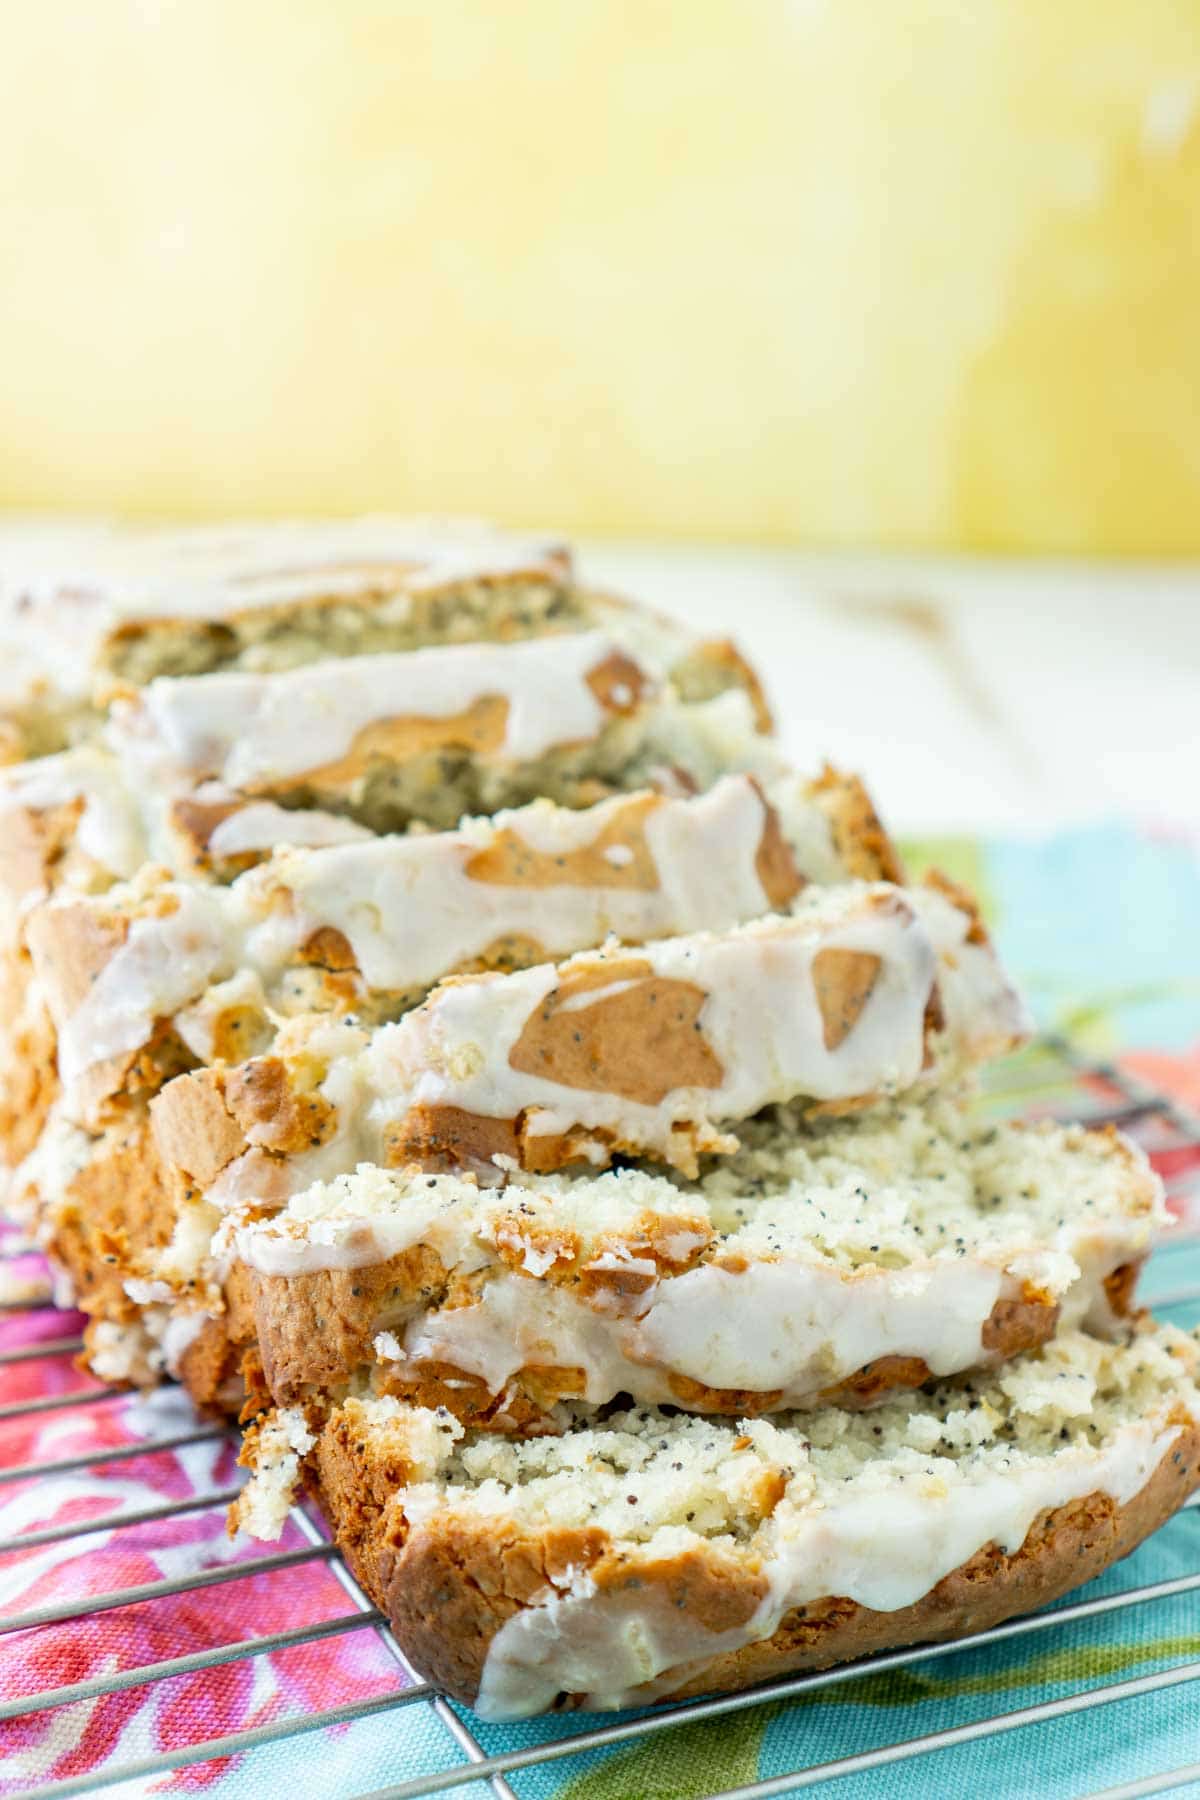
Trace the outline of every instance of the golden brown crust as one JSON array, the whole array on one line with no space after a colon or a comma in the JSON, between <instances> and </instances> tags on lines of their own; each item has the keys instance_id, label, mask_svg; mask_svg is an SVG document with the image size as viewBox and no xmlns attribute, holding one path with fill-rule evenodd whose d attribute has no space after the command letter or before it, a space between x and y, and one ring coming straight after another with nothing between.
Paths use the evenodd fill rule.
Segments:
<instances>
[{"instance_id":1,"label":"golden brown crust","mask_svg":"<svg viewBox=\"0 0 1200 1800\"><path fill-rule=\"evenodd\" d=\"M529 1363L496 1393L481 1379L447 1362L430 1359L413 1368L403 1365L389 1365L378 1381L378 1391L414 1405L451 1412L465 1425L527 1439L556 1431L555 1409L559 1402L583 1400L586 1392L586 1373L582 1368L544 1367Z\"/></svg>"},{"instance_id":2,"label":"golden brown crust","mask_svg":"<svg viewBox=\"0 0 1200 1800\"><path fill-rule=\"evenodd\" d=\"M514 1120L483 1116L451 1105L421 1105L411 1107L402 1120L384 1130L384 1159L387 1167L401 1167L412 1161L427 1169L442 1170L461 1166L469 1168L490 1162L498 1154L520 1161L521 1146Z\"/></svg>"},{"instance_id":3,"label":"golden brown crust","mask_svg":"<svg viewBox=\"0 0 1200 1800\"><path fill-rule=\"evenodd\" d=\"M420 1310L470 1305L478 1299L486 1277L482 1269L465 1278L449 1272L431 1246L416 1244L379 1263L353 1268L316 1269L291 1276L267 1275L244 1264L235 1264L245 1307L253 1314L253 1330L240 1332L243 1339L257 1332L266 1375L276 1401L283 1406L317 1388L335 1387L372 1359L375 1334L402 1324ZM640 1229L592 1241L585 1257L577 1235L568 1229L534 1228L518 1210L495 1223L494 1239L499 1265L519 1272L530 1251L553 1259L542 1280L570 1287L583 1301L603 1302L641 1292L654 1277L645 1267L631 1267L629 1258L653 1263L661 1273L680 1273L699 1259L712 1234L694 1217L644 1214ZM501 1410L506 1414L505 1430L545 1428L539 1415L561 1398L583 1393L582 1371L530 1364L521 1370L505 1399L455 1365L422 1362L388 1375L388 1389L429 1405L448 1404L458 1417L476 1422ZM610 1248L621 1252L607 1268L593 1265ZM509 1404L514 1389L532 1404Z\"/></svg>"},{"instance_id":4,"label":"golden brown crust","mask_svg":"<svg viewBox=\"0 0 1200 1800\"><path fill-rule=\"evenodd\" d=\"M223 1292L227 1330L232 1341L244 1349L255 1344L255 1295L250 1271L242 1264L234 1262L225 1278Z\"/></svg>"},{"instance_id":5,"label":"golden brown crust","mask_svg":"<svg viewBox=\"0 0 1200 1800\"><path fill-rule=\"evenodd\" d=\"M1143 1259L1138 1259L1119 1266L1105 1277L1103 1283L1108 1304L1114 1315L1119 1318L1129 1317L1135 1311L1135 1294Z\"/></svg>"},{"instance_id":6,"label":"golden brown crust","mask_svg":"<svg viewBox=\"0 0 1200 1800\"><path fill-rule=\"evenodd\" d=\"M941 893L961 912L969 918L970 924L965 941L983 947L989 946L990 940L977 902L971 891L938 868L931 868L924 875L923 884Z\"/></svg>"},{"instance_id":7,"label":"golden brown crust","mask_svg":"<svg viewBox=\"0 0 1200 1800\"><path fill-rule=\"evenodd\" d=\"M827 764L809 788L810 795L820 804L828 819L837 853L849 876L870 881L881 880L903 885L907 874L895 846L879 819L867 789L857 776L840 771Z\"/></svg>"},{"instance_id":8,"label":"golden brown crust","mask_svg":"<svg viewBox=\"0 0 1200 1800\"><path fill-rule=\"evenodd\" d=\"M235 1417L243 1407L245 1392L242 1376L243 1348L232 1339L225 1316L208 1316L196 1336L181 1354L177 1374L193 1401L201 1409Z\"/></svg>"},{"instance_id":9,"label":"golden brown crust","mask_svg":"<svg viewBox=\"0 0 1200 1800\"><path fill-rule=\"evenodd\" d=\"M900 1388L916 1389L930 1379L931 1372L927 1363L921 1357L890 1354L873 1360L835 1386L824 1391L820 1396L821 1402L851 1409L871 1406L886 1395Z\"/></svg>"},{"instance_id":10,"label":"golden brown crust","mask_svg":"<svg viewBox=\"0 0 1200 1800\"><path fill-rule=\"evenodd\" d=\"M492 1637L519 1611L537 1603L550 1584L564 1585L567 1570L587 1570L600 1594L635 1589L649 1601L686 1613L708 1632L738 1629L750 1618L765 1592L765 1576L709 1544L668 1560L623 1559L604 1533L592 1529L531 1534L499 1515L484 1522L444 1510L412 1530L392 1497L409 1477L402 1460L376 1456L344 1417L325 1427L313 1456L310 1478L338 1542L368 1593L388 1616L404 1650L425 1677L468 1705L476 1699ZM1200 1480L1200 1428L1184 1413L1181 1433L1140 1492L1123 1507L1099 1492L1039 1516L1014 1554L989 1543L913 1605L885 1614L833 1595L791 1611L770 1637L688 1668L664 1700L739 1689L786 1674L826 1667L906 1644L954 1639L1047 1604L1125 1556L1176 1511ZM583 1697L562 1693L556 1706L578 1705Z\"/></svg>"},{"instance_id":11,"label":"golden brown crust","mask_svg":"<svg viewBox=\"0 0 1200 1800\"><path fill-rule=\"evenodd\" d=\"M70 1015L81 1005L99 974L128 939L132 919L115 911L100 912L85 900L70 902L61 899L53 905L35 909L28 922L25 934L40 977L50 996L53 1008L62 1016Z\"/></svg>"},{"instance_id":12,"label":"golden brown crust","mask_svg":"<svg viewBox=\"0 0 1200 1800\"><path fill-rule=\"evenodd\" d=\"M56 1033L52 1019L33 980L30 959L23 948L12 946L0 952L0 1077L0 1162L14 1167L33 1150L60 1090L56 1051Z\"/></svg>"},{"instance_id":13,"label":"golden brown crust","mask_svg":"<svg viewBox=\"0 0 1200 1800\"><path fill-rule=\"evenodd\" d=\"M720 1633L743 1628L766 1593L765 1577L748 1575L731 1557L697 1548L668 1559L626 1564L601 1531L565 1528L538 1538L502 1521L463 1533L463 1520L448 1516L399 1541L395 1513L389 1531L387 1514L375 1561L381 1603L406 1651L417 1666L445 1690L468 1701L476 1697L490 1639L518 1611L535 1604L551 1583L563 1586L586 1569L600 1597L650 1589L662 1605L687 1615L698 1631Z\"/></svg>"},{"instance_id":14,"label":"golden brown crust","mask_svg":"<svg viewBox=\"0 0 1200 1800\"><path fill-rule=\"evenodd\" d=\"M334 926L324 925L310 935L299 948L299 960L336 973L351 972L358 973L358 966L352 947L344 934Z\"/></svg>"},{"instance_id":15,"label":"golden brown crust","mask_svg":"<svg viewBox=\"0 0 1200 1800\"><path fill-rule=\"evenodd\" d=\"M822 1020L824 1045L827 1051L836 1050L845 1040L858 1021L877 983L882 966L882 959L873 953L830 947L817 951L812 960L812 973L815 996Z\"/></svg>"},{"instance_id":16,"label":"golden brown crust","mask_svg":"<svg viewBox=\"0 0 1200 1800\"><path fill-rule=\"evenodd\" d=\"M646 677L639 665L624 652L614 650L586 674L585 681L593 695L605 711L617 716L628 716L635 712L642 701L648 686Z\"/></svg>"},{"instance_id":17,"label":"golden brown crust","mask_svg":"<svg viewBox=\"0 0 1200 1800\"><path fill-rule=\"evenodd\" d=\"M659 885L659 871L645 837L647 818L664 803L661 794L637 794L623 803L592 841L566 852L539 851L511 827L496 831L489 844L472 855L462 869L466 879L496 886L537 889L567 886L644 891L654 891ZM613 861L607 853L616 848L630 852L628 861Z\"/></svg>"},{"instance_id":18,"label":"golden brown crust","mask_svg":"<svg viewBox=\"0 0 1200 1800\"><path fill-rule=\"evenodd\" d=\"M793 852L784 835L776 809L770 804L755 780L754 785L764 806L764 827L755 858L755 870L770 907L782 908L799 893L805 884L798 870Z\"/></svg>"},{"instance_id":19,"label":"golden brown crust","mask_svg":"<svg viewBox=\"0 0 1200 1800\"><path fill-rule=\"evenodd\" d=\"M453 750L481 756L494 755L504 742L508 715L508 701L501 696L486 694L457 715L440 716L413 715L372 721L357 732L349 750L341 757L307 771L294 782L326 794L350 794L378 764L404 764L425 753ZM277 790L279 783L273 778L246 785L246 793L267 794Z\"/></svg>"},{"instance_id":20,"label":"golden brown crust","mask_svg":"<svg viewBox=\"0 0 1200 1800\"><path fill-rule=\"evenodd\" d=\"M1027 1288L1022 1296L998 1299L981 1331L981 1341L984 1349L996 1360L1003 1360L1049 1341L1056 1331L1060 1309L1058 1304Z\"/></svg>"},{"instance_id":21,"label":"golden brown crust","mask_svg":"<svg viewBox=\"0 0 1200 1800\"><path fill-rule=\"evenodd\" d=\"M169 1242L176 1220L172 1182L159 1157L146 1108L134 1104L119 1114L96 1140L88 1157L70 1179L64 1194L51 1196L47 1249L71 1278L80 1308L94 1316L124 1322L134 1318L139 1310L124 1292L124 1279L143 1270L147 1258Z\"/></svg>"},{"instance_id":22,"label":"golden brown crust","mask_svg":"<svg viewBox=\"0 0 1200 1800\"><path fill-rule=\"evenodd\" d=\"M58 867L70 853L85 804L80 797L41 808L18 806L5 809L3 816L3 856L0 860L0 887L15 911L35 897L50 892L55 886Z\"/></svg>"},{"instance_id":23,"label":"golden brown crust","mask_svg":"<svg viewBox=\"0 0 1200 1800\"><path fill-rule=\"evenodd\" d=\"M572 1088L613 1093L642 1105L657 1106L669 1091L679 1087L719 1087L725 1072L700 1029L699 1016L709 995L698 984L656 974L646 960L632 955L569 968L528 1020L507 1058L512 1068ZM599 997L580 1006L580 997L595 990Z\"/></svg>"},{"instance_id":24,"label":"golden brown crust","mask_svg":"<svg viewBox=\"0 0 1200 1800\"><path fill-rule=\"evenodd\" d=\"M225 1071L211 1067L181 1076L169 1084L151 1103L150 1110L156 1146L164 1162L200 1188L210 1187L224 1168L249 1147L245 1133L225 1099Z\"/></svg>"},{"instance_id":25,"label":"golden brown crust","mask_svg":"<svg viewBox=\"0 0 1200 1800\"><path fill-rule=\"evenodd\" d=\"M741 689L749 697L757 731L768 736L774 729L774 722L764 689L756 671L731 638L703 640L671 669L671 679L681 697L689 703L703 702L733 688Z\"/></svg>"},{"instance_id":26,"label":"golden brown crust","mask_svg":"<svg viewBox=\"0 0 1200 1800\"><path fill-rule=\"evenodd\" d=\"M337 1117L335 1106L318 1091L298 1091L287 1064L277 1056L262 1056L224 1072L224 1103L246 1139L258 1146L283 1155L301 1153L326 1141L336 1128Z\"/></svg>"},{"instance_id":27,"label":"golden brown crust","mask_svg":"<svg viewBox=\"0 0 1200 1800\"><path fill-rule=\"evenodd\" d=\"M723 1067L700 1030L699 1015L708 996L698 984L656 974L644 957L632 955L595 957L566 967L557 985L530 1014L507 1059L514 1069L582 1090L610 1092L652 1107L676 1086L718 1087L724 1078ZM429 1167L473 1167L499 1154L514 1157L526 1170L545 1174L587 1157L592 1146L603 1142L612 1153L639 1147L624 1144L607 1128L571 1129L561 1133L527 1132L523 1114L514 1119L480 1115L449 1105L415 1105L386 1129L386 1158L390 1167L415 1161ZM686 1124L680 1125L671 1160L686 1173L695 1174L695 1155ZM598 997L580 1005L580 998L594 991ZM450 977L446 986L473 977Z\"/></svg>"},{"instance_id":28,"label":"golden brown crust","mask_svg":"<svg viewBox=\"0 0 1200 1800\"><path fill-rule=\"evenodd\" d=\"M200 1188L209 1188L231 1162L253 1147L262 1155L264 1177L270 1173L270 1159L302 1152L324 1142L337 1126L336 1109L318 1090L301 1090L283 1059L270 1055L255 1058L231 1068L216 1066L196 1070L174 1079L150 1102L158 1153L179 1178Z\"/></svg>"},{"instance_id":29,"label":"golden brown crust","mask_svg":"<svg viewBox=\"0 0 1200 1800\"><path fill-rule=\"evenodd\" d=\"M358 1436L354 1409L348 1408L333 1417L320 1434L307 1471L339 1546L371 1596L394 1595L405 1625L440 1662L453 1670L458 1692L474 1691L490 1635L522 1604L531 1603L555 1572L562 1578L568 1567L590 1568L608 1549L607 1535L597 1530L559 1531L540 1537L522 1534L498 1521L495 1532L480 1532L465 1543L453 1526L443 1533L436 1520L405 1566L402 1518L389 1526L391 1502L410 1477L410 1467L386 1445ZM413 1583L406 1603L402 1591L406 1581Z\"/></svg>"},{"instance_id":30,"label":"golden brown crust","mask_svg":"<svg viewBox=\"0 0 1200 1800\"><path fill-rule=\"evenodd\" d=\"M264 1375L276 1399L283 1405L313 1385L329 1388L347 1379L353 1369L372 1358L372 1337L416 1303L424 1289L432 1294L444 1289L447 1273L434 1250L417 1244L382 1263L359 1269L324 1269L293 1277L266 1275L241 1265L263 1361Z\"/></svg>"}]
</instances>

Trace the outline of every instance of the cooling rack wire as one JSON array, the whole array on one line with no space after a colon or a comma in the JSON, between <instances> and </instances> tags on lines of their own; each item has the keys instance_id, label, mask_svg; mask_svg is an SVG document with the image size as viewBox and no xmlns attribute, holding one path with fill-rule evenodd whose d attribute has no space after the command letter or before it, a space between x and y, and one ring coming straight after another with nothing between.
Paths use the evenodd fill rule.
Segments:
<instances>
[{"instance_id":1,"label":"cooling rack wire","mask_svg":"<svg viewBox=\"0 0 1200 1800\"><path fill-rule=\"evenodd\" d=\"M239 1759L265 1745L413 1707L428 1708L440 1725L445 1751L437 1766L355 1800L392 1800L466 1789L502 1800L524 1800L526 1773L556 1762L565 1781L587 1751L657 1738L682 1726L791 1702L889 1670L921 1671L949 1653L962 1658L985 1644L1020 1640L1066 1649L1081 1622L1200 1591L1200 1506L1194 1504L1166 1529L1187 1533L1188 1572L1173 1579L1083 1597L947 1645L898 1650L828 1671L779 1680L747 1693L699 1700L599 1722L582 1715L526 1728L519 1747L493 1755L479 1739L479 1722L420 1679L329 1540L319 1517L302 1505L292 1511L292 1548L231 1556L214 1530L210 1563L182 1573L0 1616L0 1634L70 1631L73 1620L121 1608L156 1609L155 1644L163 1641L186 1598L229 1584L256 1582L261 1602L252 1634L0 1701L0 1726L186 1676L210 1680L218 1669L352 1633L373 1633L390 1674L382 1691L146 1754L17 1789L0 1786L7 1800L41 1800L123 1787L128 1795L167 1771L210 1768L219 1759ZM0 1380L21 1397L0 1402L0 1423L53 1414L82 1426L82 1449L0 1469L0 1501L13 1486L88 1471L101 1489L112 1485L112 1510L83 1520L34 1528L0 1539L0 1577L12 1560L45 1549L86 1557L89 1539L173 1521L213 1521L237 1492L231 1453L223 1458L228 1479L152 1505L122 1506L121 1472L208 1446L214 1467L232 1433L183 1410L181 1394L166 1425L128 1442L105 1437L101 1422L112 1407L131 1407L129 1397L72 1370L81 1339L59 1328L36 1276L26 1292L10 1277L0 1319L0 1347L14 1311L41 1308L49 1337L0 1350ZM1114 1122L1138 1137L1165 1174L1169 1194L1200 1201L1200 1117L1120 1068L1085 1056L1062 1038L1045 1038L994 1070L984 1100L991 1109ZM1077 1692L965 1720L960 1724L710 1793L710 1800L768 1800L856 1774L871 1776L871 1794L888 1795L890 1767L926 1757L931 1792L938 1792L937 1753L949 1747L1018 1731L1072 1715L1076 1730L1099 1728L1102 1714L1140 1696L1200 1679L1200 1658L1154 1672L1085 1686ZM1151 1258L1144 1291L1159 1314L1187 1326L1200 1319L1200 1226L1175 1230ZM287 1571L322 1564L340 1587L347 1605L330 1616L289 1628L295 1609L278 1584ZM1130 1800L1200 1782L1200 1761L1094 1792L1087 1800ZM9 1271L28 1268L30 1253L11 1237L0 1252Z\"/></svg>"}]
</instances>

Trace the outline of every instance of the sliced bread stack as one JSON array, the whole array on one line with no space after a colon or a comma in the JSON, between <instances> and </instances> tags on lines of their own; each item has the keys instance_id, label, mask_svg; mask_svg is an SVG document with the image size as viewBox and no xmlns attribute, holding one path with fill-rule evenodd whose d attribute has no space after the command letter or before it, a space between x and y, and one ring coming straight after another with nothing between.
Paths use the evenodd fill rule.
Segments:
<instances>
[{"instance_id":1,"label":"sliced bread stack","mask_svg":"<svg viewBox=\"0 0 1200 1800\"><path fill-rule=\"evenodd\" d=\"M8 741L47 752L0 770L0 815L5 833L1 1138L15 1209L36 1225L64 1280L94 1319L87 1336L96 1369L114 1380L181 1372L200 1401L241 1404L240 1347L231 1350L207 1255L216 1174L253 1181L256 1163L232 1156L231 1139L244 1126L278 1190L283 1152L311 1174L347 1167L349 1106L296 1095L271 1127L269 1083L344 1086L366 1027L398 1017L452 971L517 968L617 938L625 944L750 920L816 882L888 880L900 871L860 783L827 770L807 780L789 771L771 742L761 690L736 650L578 585L562 546L369 521L359 525L16 541L0 592L24 685L8 695ZM228 1091L231 1114L213 1118L215 1095Z\"/></svg>"},{"instance_id":2,"label":"sliced bread stack","mask_svg":"<svg viewBox=\"0 0 1200 1800\"><path fill-rule=\"evenodd\" d=\"M800 776L779 755L758 680L735 649L581 586L561 545L371 522L14 542L0 593L19 646L4 723L16 760L0 773L5 840L1 1139L13 1208L46 1245L63 1290L88 1312L87 1355L99 1375L140 1384L177 1374L200 1404L244 1413L252 1479L235 1512L247 1530L275 1536L303 1482L419 1668L494 1717L722 1689L911 1640L958 1635L1057 1595L1133 1547L1196 1483L1196 1345L1137 1313L1136 1272L1165 1216L1159 1182L1136 1147L1112 1131L980 1123L970 1108L972 1072L1025 1037L1028 1025L969 896L941 877L910 886L860 782L831 769Z\"/></svg>"}]
</instances>

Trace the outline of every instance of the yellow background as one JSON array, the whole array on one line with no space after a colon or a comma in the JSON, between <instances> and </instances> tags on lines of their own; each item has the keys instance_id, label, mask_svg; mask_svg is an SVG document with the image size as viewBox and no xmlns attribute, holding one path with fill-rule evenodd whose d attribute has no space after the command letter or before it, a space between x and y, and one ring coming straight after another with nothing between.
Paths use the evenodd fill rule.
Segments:
<instances>
[{"instance_id":1,"label":"yellow background","mask_svg":"<svg viewBox=\"0 0 1200 1800\"><path fill-rule=\"evenodd\" d=\"M871 542L1176 555L1200 550L1200 0L264 0L0 0L0 503L182 515L279 510L464 510L585 531L785 542Z\"/></svg>"}]
</instances>

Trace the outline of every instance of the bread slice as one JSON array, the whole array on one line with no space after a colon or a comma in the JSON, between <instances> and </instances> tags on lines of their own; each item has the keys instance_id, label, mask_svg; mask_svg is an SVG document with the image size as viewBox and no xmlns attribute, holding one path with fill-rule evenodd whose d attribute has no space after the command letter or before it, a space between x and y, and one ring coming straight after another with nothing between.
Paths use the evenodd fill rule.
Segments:
<instances>
[{"instance_id":1,"label":"bread slice","mask_svg":"<svg viewBox=\"0 0 1200 1800\"><path fill-rule=\"evenodd\" d=\"M484 969L516 969L616 938L634 945L675 932L728 927L788 904L807 883L841 879L873 855L850 824L845 855L833 827L848 808L856 819L858 783L826 772L816 782L781 777L765 791L753 776L727 775L701 797L674 798L644 790L576 812L545 801L464 823L454 832L359 838L354 843L279 850L227 887L182 882L153 867L97 896L66 891L28 915L24 933L35 980L57 1031L57 1067L74 1121L97 1127L105 1104L126 1089L136 1061L157 1058L169 1074L196 1063L238 1062L269 1047L273 1020L308 1011L352 1013L365 1024L398 1018L447 974Z\"/></svg>"},{"instance_id":2,"label":"bread slice","mask_svg":"<svg viewBox=\"0 0 1200 1800\"><path fill-rule=\"evenodd\" d=\"M639 726L654 680L609 634L594 631L545 637L508 645L466 644L311 663L285 673L223 672L201 677L157 678L131 699L114 704L113 731L119 751L132 767L161 782L187 788L208 777L249 795L388 811L390 825L416 818L450 825L467 810L491 810L498 783L526 782L530 799L546 784L602 780L627 761L638 742Z\"/></svg>"},{"instance_id":3,"label":"bread slice","mask_svg":"<svg viewBox=\"0 0 1200 1800\"><path fill-rule=\"evenodd\" d=\"M447 980L420 1008L375 1035L363 1060L363 1079L382 1153L375 1159L396 1166L407 1160L465 1166L501 1159L543 1172L580 1161L603 1167L616 1154L651 1157L693 1173L698 1155L733 1148L727 1127L770 1104L800 1098L826 1110L856 1109L946 1077L946 1063L973 1064L1019 1043L1027 1030L1026 1016L968 903L940 886L907 891L881 884L805 891L785 917L760 920L727 932L659 941L634 954L607 948L511 975Z\"/></svg>"},{"instance_id":4,"label":"bread slice","mask_svg":"<svg viewBox=\"0 0 1200 1800\"><path fill-rule=\"evenodd\" d=\"M268 1389L282 1407L364 1388L447 1409L466 1422L520 1433L552 1427L565 1400L604 1406L618 1396L723 1414L751 1414L829 1401L868 1403L886 1391L999 1361L1046 1340L1060 1324L1110 1332L1129 1314L1138 1267L1166 1216L1159 1182L1139 1149L1112 1130L969 1122L959 1107L937 1102L859 1121L826 1121L806 1129L787 1116L752 1122L740 1152L693 1183L629 1169L591 1177L512 1175L504 1187L480 1187L470 1178L368 1167L304 1191L271 1218L234 1212L216 1235L215 1257L241 1266Z\"/></svg>"},{"instance_id":5,"label":"bread slice","mask_svg":"<svg viewBox=\"0 0 1200 1800\"><path fill-rule=\"evenodd\" d=\"M176 532L98 527L44 531L8 527L0 533L0 628L14 649L0 684L0 761L16 761L62 749L90 730L114 693L162 675L190 675L224 668L285 669L321 657L358 655L475 639L503 641L590 623L594 612L574 578L569 551L553 541L523 540L480 528L388 520L364 520L333 524L206 527Z\"/></svg>"},{"instance_id":6,"label":"bread slice","mask_svg":"<svg viewBox=\"0 0 1200 1800\"><path fill-rule=\"evenodd\" d=\"M93 894L132 876L148 861L187 878L228 882L282 846L322 847L367 841L377 832L339 811L287 804L238 791L214 779L164 792L147 784L138 751L125 758L99 740L0 768L0 823L7 851L0 868L0 924L7 930L13 918L59 888ZM634 756L605 781L571 795L582 806L605 795L647 789L679 798L703 792L729 771L752 772L763 784L785 782L789 771L769 739L755 729L746 695L731 690L708 700L684 703L674 692L660 698L643 719ZM809 782L814 833L809 849L856 878L903 880L901 865L860 782L834 769ZM496 804L509 806L525 798L516 786Z\"/></svg>"},{"instance_id":7,"label":"bread slice","mask_svg":"<svg viewBox=\"0 0 1200 1800\"><path fill-rule=\"evenodd\" d=\"M474 643L311 663L284 673L221 672L200 677L160 678L114 705L110 736L132 779L178 797L209 781L246 797L344 812L375 830L398 830L414 820L449 828L463 815L544 797L577 807L621 787L665 785L652 772L672 770L674 744L681 739L685 756L677 776L687 792L708 785L719 769L689 766L703 733L688 732L691 714L724 714L749 746L758 737L752 697L738 687L693 704L662 683L663 672L634 658L615 633L595 629L507 644ZM756 745L725 768L779 759Z\"/></svg>"},{"instance_id":8,"label":"bread slice","mask_svg":"<svg viewBox=\"0 0 1200 1800\"><path fill-rule=\"evenodd\" d=\"M32 663L63 693L103 695L114 681L139 685L159 674L198 673L225 666L289 667L306 660L474 638L509 639L560 627L585 615L568 548L559 542L507 535L483 526L394 519L362 519L339 522L273 523L183 529L7 529L0 538L0 614Z\"/></svg>"},{"instance_id":9,"label":"bread slice","mask_svg":"<svg viewBox=\"0 0 1200 1800\"><path fill-rule=\"evenodd\" d=\"M274 1536L302 1466L348 1559L419 1672L489 1718L521 1717L560 1707L613 1708L738 1687L903 1644L957 1637L1042 1605L1101 1572L1165 1520L1200 1482L1196 1339L1146 1323L1115 1344L1074 1331L994 1371L854 1412L835 1408L736 1421L647 1408L606 1414L581 1408L563 1432L525 1440L465 1428L449 1413L382 1398L348 1398L322 1425L310 1426L300 1408L273 1415L251 1438L248 1454L259 1472L235 1510L244 1529Z\"/></svg>"}]
</instances>

